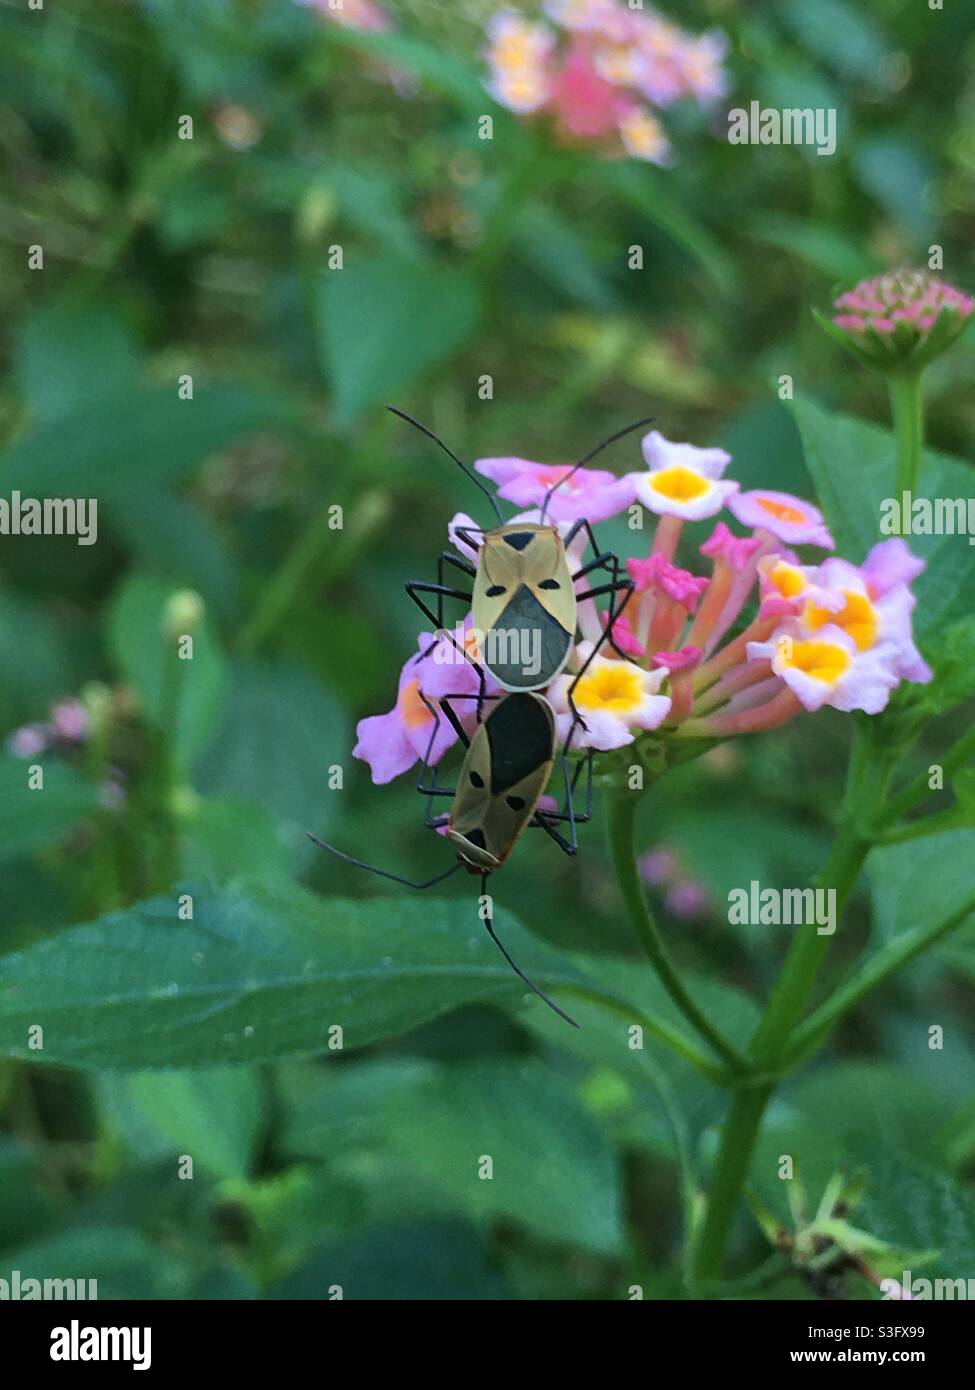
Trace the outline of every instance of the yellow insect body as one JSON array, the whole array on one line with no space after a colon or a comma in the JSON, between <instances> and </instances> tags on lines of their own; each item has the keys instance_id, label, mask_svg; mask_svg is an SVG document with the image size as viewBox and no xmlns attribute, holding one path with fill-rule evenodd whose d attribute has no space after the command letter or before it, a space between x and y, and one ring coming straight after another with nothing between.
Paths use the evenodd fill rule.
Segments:
<instances>
[{"instance_id":1,"label":"yellow insect body","mask_svg":"<svg viewBox=\"0 0 975 1390\"><path fill-rule=\"evenodd\" d=\"M576 596L563 540L556 526L513 523L484 533L473 588L472 613L473 627L481 636L483 662L502 688L512 691L533 691L548 685L563 668L570 654L576 630L577 614Z\"/></svg>"}]
</instances>

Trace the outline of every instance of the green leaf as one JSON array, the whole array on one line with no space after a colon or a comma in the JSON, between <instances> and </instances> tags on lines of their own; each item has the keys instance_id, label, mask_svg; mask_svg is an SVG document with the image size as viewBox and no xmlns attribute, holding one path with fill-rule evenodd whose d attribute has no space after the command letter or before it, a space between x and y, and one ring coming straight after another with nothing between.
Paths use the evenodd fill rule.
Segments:
<instances>
[{"instance_id":1,"label":"green leaf","mask_svg":"<svg viewBox=\"0 0 975 1390\"><path fill-rule=\"evenodd\" d=\"M932 714L940 714L948 711L975 694L975 615L971 614L932 634L926 645L929 657L935 677L920 695L924 708Z\"/></svg>"},{"instance_id":2,"label":"green leaf","mask_svg":"<svg viewBox=\"0 0 975 1390\"><path fill-rule=\"evenodd\" d=\"M476 281L463 272L386 258L353 263L342 269L324 272L319 283L319 327L322 361L332 389L335 422L347 425L368 406L388 401L451 356L472 335L480 315L480 295Z\"/></svg>"},{"instance_id":3,"label":"green leaf","mask_svg":"<svg viewBox=\"0 0 975 1390\"><path fill-rule=\"evenodd\" d=\"M895 137L876 135L863 140L853 153L853 166L860 185L920 244L935 225L927 195L933 171L925 154L914 143Z\"/></svg>"},{"instance_id":4,"label":"green leaf","mask_svg":"<svg viewBox=\"0 0 975 1390\"><path fill-rule=\"evenodd\" d=\"M450 97L470 110L481 112L487 101L483 83L477 69L446 50L443 44L434 44L415 35L395 32L374 32L351 26L329 25L326 36L328 41L336 46L347 47L387 64L391 69L415 75L433 90Z\"/></svg>"},{"instance_id":5,"label":"green leaf","mask_svg":"<svg viewBox=\"0 0 975 1390\"><path fill-rule=\"evenodd\" d=\"M866 1163L868 1190L875 1184L874 1167L879 1155L893 1153L935 1163L940 1157L935 1136L955 1111L955 1099L949 1092L936 1090L903 1067L885 1061L848 1061L822 1067L793 1083L772 1102L750 1167L750 1180L781 1221L789 1222L788 1191L791 1182L800 1182L808 1207L807 1216L812 1218L824 1188L837 1170L849 1171ZM780 1159L787 1155L793 1160L795 1178L780 1178ZM871 1229L858 1208L855 1225Z\"/></svg>"},{"instance_id":6,"label":"green leaf","mask_svg":"<svg viewBox=\"0 0 975 1390\"><path fill-rule=\"evenodd\" d=\"M113 530L143 568L171 580L175 584L195 590L223 616L232 614L236 606L238 579L235 562L222 535L208 515L191 500L155 489L132 491L122 501L108 502L108 512Z\"/></svg>"},{"instance_id":7,"label":"green leaf","mask_svg":"<svg viewBox=\"0 0 975 1390\"><path fill-rule=\"evenodd\" d=\"M10 860L53 843L98 809L97 791L94 786L70 766L57 762L35 763L0 754L0 861ZM33 789L28 785L29 769L36 765L42 766L43 787Z\"/></svg>"},{"instance_id":8,"label":"green leaf","mask_svg":"<svg viewBox=\"0 0 975 1390\"><path fill-rule=\"evenodd\" d=\"M330 1290L341 1287L343 1299L426 1301L490 1301L514 1297L500 1272L495 1267L485 1238L473 1225L432 1215L424 1221L382 1227L355 1238L332 1245L314 1255L300 1270L271 1286L267 1295L276 1299L322 1300L334 1297Z\"/></svg>"},{"instance_id":9,"label":"green leaf","mask_svg":"<svg viewBox=\"0 0 975 1390\"><path fill-rule=\"evenodd\" d=\"M0 691L8 693L23 711L29 710L34 717L46 713L45 705L65 692L65 655L58 627L42 606L11 592L0 591Z\"/></svg>"},{"instance_id":10,"label":"green leaf","mask_svg":"<svg viewBox=\"0 0 975 1390\"><path fill-rule=\"evenodd\" d=\"M938 1257L915 1277L971 1280L975 1262L975 1196L949 1176L900 1159L897 1155L881 1148L873 1152L873 1176L863 1200L857 1211L857 1224L882 1241L921 1250L938 1250Z\"/></svg>"},{"instance_id":11,"label":"green leaf","mask_svg":"<svg viewBox=\"0 0 975 1390\"><path fill-rule=\"evenodd\" d=\"M905 932L922 928L928 930L956 916L975 895L975 829L958 829L895 845L873 849L866 862L874 909L874 928L880 940L889 940Z\"/></svg>"},{"instance_id":12,"label":"green leaf","mask_svg":"<svg viewBox=\"0 0 975 1390\"><path fill-rule=\"evenodd\" d=\"M795 256L834 281L855 283L869 275L874 266L857 241L828 223L820 223L783 214L761 213L748 223L748 230L754 238Z\"/></svg>"},{"instance_id":13,"label":"green leaf","mask_svg":"<svg viewBox=\"0 0 975 1390\"><path fill-rule=\"evenodd\" d=\"M10 445L0 456L0 495L18 488L26 497L67 496L121 499L140 486L165 484L187 477L209 455L247 433L293 419L292 409L286 402L248 386L225 384L196 388L193 400L179 400L175 381L167 388L126 389L82 402L55 420L45 421Z\"/></svg>"},{"instance_id":14,"label":"green leaf","mask_svg":"<svg viewBox=\"0 0 975 1390\"><path fill-rule=\"evenodd\" d=\"M846 77L876 83L881 62L887 57L892 45L883 32L871 19L846 0L818 0L814 8L799 0L787 0L782 9L784 19L808 52L817 56L837 72Z\"/></svg>"},{"instance_id":15,"label":"green leaf","mask_svg":"<svg viewBox=\"0 0 975 1390\"><path fill-rule=\"evenodd\" d=\"M268 878L291 877L300 871L311 857L312 848L301 826L281 820L272 809L253 800L222 798L201 801L187 810L184 818L182 864L187 877L225 879L244 874Z\"/></svg>"},{"instance_id":16,"label":"green leaf","mask_svg":"<svg viewBox=\"0 0 975 1390\"><path fill-rule=\"evenodd\" d=\"M112 392L135 388L140 357L130 331L114 311L105 305L83 309L67 303L38 311L29 318L23 328L17 354L16 376L29 411L38 421L53 422L91 405L92 401ZM98 352L91 351L93 343L98 344Z\"/></svg>"},{"instance_id":17,"label":"green leaf","mask_svg":"<svg viewBox=\"0 0 975 1390\"><path fill-rule=\"evenodd\" d=\"M575 1244L602 1253L616 1253L622 1241L619 1174L605 1135L582 1108L570 1087L549 1067L536 1060L482 1059L440 1067L437 1073L405 1091L396 1091L384 1109L386 1142L393 1155L441 1191L445 1206L479 1220L515 1219L548 1240ZM484 1158L490 1159L492 1177L483 1177Z\"/></svg>"},{"instance_id":18,"label":"green leaf","mask_svg":"<svg viewBox=\"0 0 975 1390\"><path fill-rule=\"evenodd\" d=\"M156 1151L170 1154L174 1173L178 1156L188 1155L204 1171L217 1178L244 1177L249 1170L261 1121L261 1088L256 1073L235 1067L207 1070L154 1072L108 1077L104 1093L112 1094L111 1107L123 1115L126 1106L135 1110L135 1135L143 1125L156 1134L162 1145Z\"/></svg>"},{"instance_id":19,"label":"green leaf","mask_svg":"<svg viewBox=\"0 0 975 1390\"><path fill-rule=\"evenodd\" d=\"M811 401L797 398L792 405L802 438L807 464L840 554L858 564L873 545L886 538L881 532L884 500L894 497L896 470L893 434L863 421L831 413ZM975 547L968 545L965 535L912 535L905 537L911 551L925 559L928 568L912 586L918 601L914 616L917 631L923 635L971 613L975 603ZM966 498L971 491L971 468L956 458L926 449L921 484L914 496L930 498Z\"/></svg>"},{"instance_id":20,"label":"green leaf","mask_svg":"<svg viewBox=\"0 0 975 1390\"><path fill-rule=\"evenodd\" d=\"M735 278L732 261L726 251L704 226L703 222L688 213L667 189L666 180L658 173L646 167L638 168L627 162L606 163L596 168L590 160L585 167L585 178L589 183L602 184L616 197L624 200L668 236L692 258L721 293L729 293Z\"/></svg>"},{"instance_id":21,"label":"green leaf","mask_svg":"<svg viewBox=\"0 0 975 1390\"><path fill-rule=\"evenodd\" d=\"M204 616L194 632L192 658L180 659L174 635L167 633L167 604L175 591L172 585L154 577L137 575L128 578L115 596L108 617L108 643L119 670L134 687L146 720L159 730L176 708L176 728L163 730L184 766L203 744L214 727L224 703L227 681L226 661L212 627Z\"/></svg>"},{"instance_id":22,"label":"green leaf","mask_svg":"<svg viewBox=\"0 0 975 1390\"><path fill-rule=\"evenodd\" d=\"M70 1228L43 1241L11 1252L7 1257L9 1270L20 1270L21 1284L28 1278L42 1280L86 1280L95 1282L96 1292L89 1288L86 1300L180 1298L190 1297L192 1268L176 1256L150 1241L139 1231L122 1226L91 1225Z\"/></svg>"},{"instance_id":23,"label":"green leaf","mask_svg":"<svg viewBox=\"0 0 975 1390\"><path fill-rule=\"evenodd\" d=\"M222 706L222 716L213 736L194 766L194 786L209 796L257 801L284 822L306 830L322 830L343 791L329 789L330 768L346 766L350 757L346 717L331 692L317 679L299 667L283 662L257 665L244 661L235 666L229 694Z\"/></svg>"},{"instance_id":24,"label":"green leaf","mask_svg":"<svg viewBox=\"0 0 975 1390\"><path fill-rule=\"evenodd\" d=\"M295 885L204 887L194 892L194 920L182 922L177 915L177 894L141 903L5 957L0 996L0 1048L13 1055L77 1066L134 1069L224 1065L319 1053L327 1049L332 1026L342 1027L345 1048L354 1049L402 1033L457 1006L479 1000L516 1008L527 994L482 928L472 900L425 900L386 897L360 900L322 899ZM520 965L543 985L557 986L580 978L567 964L520 928L507 913L499 913L497 930ZM46 1029L44 1054L26 1051L27 1026L40 1021ZM546 1008L532 996L532 1008Z\"/></svg>"}]
</instances>

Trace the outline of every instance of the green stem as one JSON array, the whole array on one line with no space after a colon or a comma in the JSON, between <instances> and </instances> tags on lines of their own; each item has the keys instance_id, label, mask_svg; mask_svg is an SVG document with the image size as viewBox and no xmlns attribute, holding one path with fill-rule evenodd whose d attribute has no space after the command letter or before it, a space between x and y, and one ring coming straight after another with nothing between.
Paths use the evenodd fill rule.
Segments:
<instances>
[{"instance_id":1,"label":"green stem","mask_svg":"<svg viewBox=\"0 0 975 1390\"><path fill-rule=\"evenodd\" d=\"M913 492L916 488L920 472L923 442L922 372L916 371L905 374L890 374L887 379L895 432L897 455L897 481L896 488L898 500L904 491Z\"/></svg>"},{"instance_id":2,"label":"green stem","mask_svg":"<svg viewBox=\"0 0 975 1390\"><path fill-rule=\"evenodd\" d=\"M947 810L902 824L878 834L875 842L880 845L893 845L971 825L971 811L964 806L956 805Z\"/></svg>"},{"instance_id":3,"label":"green stem","mask_svg":"<svg viewBox=\"0 0 975 1390\"><path fill-rule=\"evenodd\" d=\"M791 1067L796 1066L819 1047L838 1020L859 1005L863 999L912 960L964 923L975 910L975 895L955 913L933 925L903 932L858 968L848 981L838 989L796 1029L790 1042L788 1061Z\"/></svg>"},{"instance_id":4,"label":"green stem","mask_svg":"<svg viewBox=\"0 0 975 1390\"><path fill-rule=\"evenodd\" d=\"M805 1008L832 938L810 926L795 937L750 1047L752 1074L734 1093L723 1131L704 1218L696 1237L692 1261L692 1280L698 1288L719 1281L722 1275L725 1251L766 1106L779 1082L759 1080L760 1073L778 1072L791 1035ZM877 751L862 720L855 725L855 735L840 820L831 855L816 884L819 889L835 889L837 918L855 883L871 842L857 831L869 806L883 799L891 771L878 765Z\"/></svg>"},{"instance_id":5,"label":"green stem","mask_svg":"<svg viewBox=\"0 0 975 1390\"><path fill-rule=\"evenodd\" d=\"M299 536L270 582L264 588L252 614L241 633L238 644L240 652L251 657L260 649L286 615L296 600L310 570L324 552L329 551L328 571L319 577L322 584L330 583L352 561L371 534L387 518L388 498L377 490L370 490L363 495L351 514L345 527L337 530L334 523L333 502L324 502Z\"/></svg>"},{"instance_id":6,"label":"green stem","mask_svg":"<svg viewBox=\"0 0 975 1390\"><path fill-rule=\"evenodd\" d=\"M889 826L896 824L905 813L911 810L930 793L929 771L924 771L911 780L907 785L885 808L885 824ZM940 760L945 782L950 781L955 772L968 763L975 755L975 725L953 744Z\"/></svg>"},{"instance_id":7,"label":"green stem","mask_svg":"<svg viewBox=\"0 0 975 1390\"><path fill-rule=\"evenodd\" d=\"M648 1036L655 1038L670 1048L696 1068L703 1076L717 1084L727 1084L728 1074L724 1068L714 1062L679 1030L659 1019L655 1019L621 1000L616 999L593 987L581 984L558 982L559 994L567 993L596 1004L631 1024L638 1024Z\"/></svg>"},{"instance_id":8,"label":"green stem","mask_svg":"<svg viewBox=\"0 0 975 1390\"><path fill-rule=\"evenodd\" d=\"M638 798L631 793L619 793L611 800L609 814L610 844L618 881L632 921L649 960L671 999L692 1027L735 1072L741 1072L746 1066L744 1057L712 1024L691 997L679 976L656 924L649 910L636 862L635 847L635 815Z\"/></svg>"}]
</instances>

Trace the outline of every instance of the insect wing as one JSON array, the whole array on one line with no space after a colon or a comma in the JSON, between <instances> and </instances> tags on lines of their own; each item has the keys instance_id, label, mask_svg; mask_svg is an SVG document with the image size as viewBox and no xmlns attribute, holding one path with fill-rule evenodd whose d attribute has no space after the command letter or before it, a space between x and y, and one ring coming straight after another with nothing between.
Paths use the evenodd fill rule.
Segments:
<instances>
[{"instance_id":1,"label":"insect wing","mask_svg":"<svg viewBox=\"0 0 975 1390\"><path fill-rule=\"evenodd\" d=\"M501 699L473 736L458 779L458 789L451 807L448 835L463 859L473 866L490 870L502 863L533 816L551 775L554 760L555 720L550 704L540 696L520 692Z\"/></svg>"}]
</instances>

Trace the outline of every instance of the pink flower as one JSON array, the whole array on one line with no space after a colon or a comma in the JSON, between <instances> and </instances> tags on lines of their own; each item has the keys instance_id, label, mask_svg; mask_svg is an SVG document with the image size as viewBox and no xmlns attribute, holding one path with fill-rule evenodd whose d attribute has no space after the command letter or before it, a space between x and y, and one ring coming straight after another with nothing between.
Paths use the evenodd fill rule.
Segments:
<instances>
[{"instance_id":1,"label":"pink flower","mask_svg":"<svg viewBox=\"0 0 975 1390\"><path fill-rule=\"evenodd\" d=\"M54 733L58 739L70 743L79 743L85 740L90 730L91 722L89 714L84 705L78 699L66 699L55 704L51 711L51 721Z\"/></svg>"},{"instance_id":2,"label":"pink flower","mask_svg":"<svg viewBox=\"0 0 975 1390\"><path fill-rule=\"evenodd\" d=\"M932 672L919 653L912 636L912 613L916 601L904 579L894 580L894 574L919 573L915 566L924 564L912 556L906 546L898 553L887 549L877 556L878 546L870 552L863 566L859 568L838 557L830 557L818 568L814 589L801 614L803 625L812 633L828 624L843 629L853 640L858 650L883 649L891 669L898 678L924 684L932 679ZM871 584L870 575L881 575L882 592Z\"/></svg>"},{"instance_id":3,"label":"pink flower","mask_svg":"<svg viewBox=\"0 0 975 1390\"><path fill-rule=\"evenodd\" d=\"M675 652L659 652L653 653L652 659L655 664L663 667L672 674L694 668L700 661L703 654L701 647L691 646L686 646Z\"/></svg>"},{"instance_id":4,"label":"pink flower","mask_svg":"<svg viewBox=\"0 0 975 1390\"><path fill-rule=\"evenodd\" d=\"M736 571L744 571L752 561L756 553L761 547L761 541L755 537L736 537L723 522L718 522L710 536L700 547L701 553L715 560L720 560ZM734 510L733 503L737 498L733 497L729 502L729 509Z\"/></svg>"},{"instance_id":5,"label":"pink flower","mask_svg":"<svg viewBox=\"0 0 975 1390\"><path fill-rule=\"evenodd\" d=\"M35 758L48 749L51 731L48 726L41 724L29 724L14 730L7 738L5 744L6 749L12 756L23 759Z\"/></svg>"},{"instance_id":6,"label":"pink flower","mask_svg":"<svg viewBox=\"0 0 975 1390\"><path fill-rule=\"evenodd\" d=\"M486 56L491 75L486 87L500 104L519 114L532 114L548 102L552 93L552 73L550 60L555 40L553 34L545 26L529 22L515 11L502 10L491 18L488 27L490 45Z\"/></svg>"},{"instance_id":7,"label":"pink flower","mask_svg":"<svg viewBox=\"0 0 975 1390\"><path fill-rule=\"evenodd\" d=\"M729 47L726 35L717 29L692 38L686 38L682 41L680 51L680 64L683 80L687 88L702 105L708 104L726 95L729 89L729 83L722 64Z\"/></svg>"},{"instance_id":8,"label":"pink flower","mask_svg":"<svg viewBox=\"0 0 975 1390\"><path fill-rule=\"evenodd\" d=\"M612 625L611 639L618 650L626 655L641 659L645 652L645 647L637 638L630 621L628 614L624 612L615 619ZM601 615L604 627L608 625L608 614Z\"/></svg>"},{"instance_id":9,"label":"pink flower","mask_svg":"<svg viewBox=\"0 0 975 1390\"><path fill-rule=\"evenodd\" d=\"M298 0L298 3L315 10L323 16L341 26L368 32L384 32L392 28L392 20L376 0Z\"/></svg>"},{"instance_id":10,"label":"pink flower","mask_svg":"<svg viewBox=\"0 0 975 1390\"><path fill-rule=\"evenodd\" d=\"M580 468L552 494L546 514L553 520L572 522L582 517L594 523L610 519L626 509L635 500L632 477L619 478L604 470ZM516 457L491 457L475 460L474 468L497 483L499 496L521 507L540 507L548 491L570 473L572 465L547 465Z\"/></svg>"},{"instance_id":11,"label":"pink flower","mask_svg":"<svg viewBox=\"0 0 975 1390\"><path fill-rule=\"evenodd\" d=\"M399 680L396 705L388 713L363 719L357 725L357 743L352 754L369 764L374 784L385 784L408 770L429 753L429 764L434 765L457 740L456 733L443 714L431 749L434 717L423 698L433 703L438 696L447 694L474 695L478 692L478 678L474 669L443 636L434 644L434 634L422 633L418 639L419 657L410 658L403 667ZM476 721L476 699L451 701L463 727L471 729ZM488 691L497 691L494 682L487 685ZM433 650L426 656L421 655L432 646Z\"/></svg>"},{"instance_id":12,"label":"pink flower","mask_svg":"<svg viewBox=\"0 0 975 1390\"><path fill-rule=\"evenodd\" d=\"M762 528L784 542L791 544L811 544L830 549L834 548L834 541L825 525L822 513L813 505L787 493L764 489L738 493L728 501L729 509L742 524L755 528Z\"/></svg>"},{"instance_id":13,"label":"pink flower","mask_svg":"<svg viewBox=\"0 0 975 1390\"><path fill-rule=\"evenodd\" d=\"M895 366L907 357L920 367L945 349L962 330L975 309L975 299L925 270L903 269L864 281L838 297L834 303L833 326L861 358L866 357L880 368Z\"/></svg>"},{"instance_id":14,"label":"pink flower","mask_svg":"<svg viewBox=\"0 0 975 1390\"><path fill-rule=\"evenodd\" d=\"M696 880L684 879L672 885L668 890L665 897L665 905L670 914L680 920L694 920L706 914L710 904L710 898L706 888Z\"/></svg>"},{"instance_id":15,"label":"pink flower","mask_svg":"<svg viewBox=\"0 0 975 1390\"><path fill-rule=\"evenodd\" d=\"M696 610L699 598L709 584L704 576L696 576L668 561L663 555L656 553L645 559L628 559L626 563L628 572L635 582L638 593L652 590L667 596L684 607L689 614Z\"/></svg>"},{"instance_id":16,"label":"pink flower","mask_svg":"<svg viewBox=\"0 0 975 1390\"><path fill-rule=\"evenodd\" d=\"M620 95L615 85L598 74L588 49L574 42L570 46L561 69L553 83L553 105L563 131L576 138L590 140L603 139L615 131L620 108Z\"/></svg>"},{"instance_id":17,"label":"pink flower","mask_svg":"<svg viewBox=\"0 0 975 1390\"><path fill-rule=\"evenodd\" d=\"M545 0L544 13L560 30L559 34L508 9L496 14L489 24L488 89L505 107L523 116L546 110L553 118L556 134L573 142L591 144L607 156L625 156L661 165L670 163L670 145L662 125L645 102L662 108L689 94L703 104L726 91L722 61L728 43L717 30L695 37L647 9L631 7L622 0Z\"/></svg>"},{"instance_id":18,"label":"pink flower","mask_svg":"<svg viewBox=\"0 0 975 1390\"><path fill-rule=\"evenodd\" d=\"M641 876L645 882L653 886L661 886L674 877L679 870L678 860L673 852L665 847L661 846L641 856L638 866Z\"/></svg>"},{"instance_id":19,"label":"pink flower","mask_svg":"<svg viewBox=\"0 0 975 1390\"><path fill-rule=\"evenodd\" d=\"M890 662L891 649L860 649L849 633L832 624L823 625L814 635L809 635L798 619L786 619L767 641L748 643L749 661L768 660L775 675L779 677L807 711L815 711L827 704L844 711L861 710L869 714L879 713L886 707L890 693L899 683L900 678Z\"/></svg>"},{"instance_id":20,"label":"pink flower","mask_svg":"<svg viewBox=\"0 0 975 1390\"><path fill-rule=\"evenodd\" d=\"M914 555L902 538L896 537L879 543L873 547L860 568L860 572L866 582L869 593L875 597L882 597L897 586L909 584L923 572L926 562Z\"/></svg>"}]
</instances>

